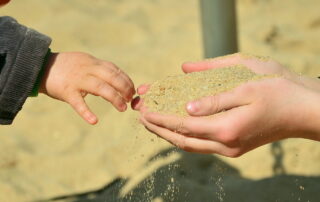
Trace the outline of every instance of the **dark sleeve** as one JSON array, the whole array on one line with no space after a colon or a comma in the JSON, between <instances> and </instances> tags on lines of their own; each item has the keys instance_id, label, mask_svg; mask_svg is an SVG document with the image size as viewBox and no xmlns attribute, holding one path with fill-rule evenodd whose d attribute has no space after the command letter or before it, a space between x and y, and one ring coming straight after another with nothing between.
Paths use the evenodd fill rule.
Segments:
<instances>
[{"instance_id":1,"label":"dark sleeve","mask_svg":"<svg viewBox=\"0 0 320 202\"><path fill-rule=\"evenodd\" d=\"M11 124L13 120L22 107L33 87L36 81L51 42L50 38L31 29L17 23L17 21L10 17L0 17L0 124Z\"/></svg>"}]
</instances>

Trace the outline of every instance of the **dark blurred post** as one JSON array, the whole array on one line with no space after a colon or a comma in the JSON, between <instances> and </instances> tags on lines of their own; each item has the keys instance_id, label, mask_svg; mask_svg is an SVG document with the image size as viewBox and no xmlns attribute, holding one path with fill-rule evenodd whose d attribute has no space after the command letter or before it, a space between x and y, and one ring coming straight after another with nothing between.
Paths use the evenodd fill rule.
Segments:
<instances>
[{"instance_id":1,"label":"dark blurred post","mask_svg":"<svg viewBox=\"0 0 320 202\"><path fill-rule=\"evenodd\" d=\"M236 16L236 9L235 0L200 0L201 15L202 25L203 38L204 50L205 58L209 58L234 53L238 51L237 37Z\"/></svg>"}]
</instances>

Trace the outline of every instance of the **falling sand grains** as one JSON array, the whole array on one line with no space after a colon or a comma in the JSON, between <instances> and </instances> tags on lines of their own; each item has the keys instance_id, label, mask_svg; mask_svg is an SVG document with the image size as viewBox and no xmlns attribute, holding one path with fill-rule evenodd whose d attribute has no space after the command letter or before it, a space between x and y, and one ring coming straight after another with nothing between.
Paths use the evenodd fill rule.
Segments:
<instances>
[{"instance_id":1,"label":"falling sand grains","mask_svg":"<svg viewBox=\"0 0 320 202\"><path fill-rule=\"evenodd\" d=\"M185 109L187 102L203 97L213 95L230 90L243 83L254 80L258 80L263 78L270 77L270 75L259 75L242 65L221 68L212 69L205 71L189 73L184 75L170 76L162 80L156 82L151 85L149 90L146 94L142 96L145 105L149 111L165 113L165 114L188 115Z\"/></svg>"}]
</instances>

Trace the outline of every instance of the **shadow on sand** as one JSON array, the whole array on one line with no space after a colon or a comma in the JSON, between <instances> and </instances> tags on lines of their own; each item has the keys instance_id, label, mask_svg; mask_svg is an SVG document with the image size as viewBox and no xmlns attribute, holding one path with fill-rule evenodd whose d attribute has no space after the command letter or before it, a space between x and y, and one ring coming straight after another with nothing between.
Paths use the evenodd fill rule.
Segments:
<instances>
[{"instance_id":1,"label":"shadow on sand","mask_svg":"<svg viewBox=\"0 0 320 202\"><path fill-rule=\"evenodd\" d=\"M320 176L313 177L290 175L275 173L276 176L259 180L253 180L247 179L241 176L238 170L227 164L215 156L189 153L172 149L168 149L149 160L149 163L155 161L160 158L166 158L174 153L179 155L179 159L160 167L150 175L148 175L139 181L128 191L124 193L123 189L127 189L128 184L132 184L131 179L117 179L99 190L91 192L74 195L58 197L47 201L63 201L86 202L125 202L129 201L138 202L152 201L161 202L208 202L216 201L233 202L269 202L273 201L282 202L286 201L291 202L299 201L300 202L315 202L320 200Z\"/></svg>"}]
</instances>

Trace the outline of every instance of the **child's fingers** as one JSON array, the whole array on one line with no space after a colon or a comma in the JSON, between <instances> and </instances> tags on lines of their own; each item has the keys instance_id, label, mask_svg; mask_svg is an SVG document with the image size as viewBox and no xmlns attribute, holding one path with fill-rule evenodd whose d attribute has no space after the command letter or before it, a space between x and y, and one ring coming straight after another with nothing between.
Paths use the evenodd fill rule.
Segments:
<instances>
[{"instance_id":1,"label":"child's fingers","mask_svg":"<svg viewBox=\"0 0 320 202\"><path fill-rule=\"evenodd\" d=\"M142 84L144 85L140 85L137 90L137 93L140 95L142 95L146 93L150 87L150 85L146 84Z\"/></svg>"},{"instance_id":2,"label":"child's fingers","mask_svg":"<svg viewBox=\"0 0 320 202\"><path fill-rule=\"evenodd\" d=\"M122 112L126 110L127 109L126 100L111 86L107 83L99 79L97 79L93 77L89 77L86 81L83 82L83 85L82 90L94 95L103 97L106 100L112 104L118 111Z\"/></svg>"},{"instance_id":3,"label":"child's fingers","mask_svg":"<svg viewBox=\"0 0 320 202\"><path fill-rule=\"evenodd\" d=\"M99 66L103 68L96 68L95 76L102 79L103 80L108 83L112 86L118 91L119 91L121 95L125 98L127 102L131 101L134 94L135 94L135 90L134 85L131 79L123 72L117 67L111 63L107 62L103 66Z\"/></svg>"},{"instance_id":4,"label":"child's fingers","mask_svg":"<svg viewBox=\"0 0 320 202\"><path fill-rule=\"evenodd\" d=\"M127 81L130 86L131 89L133 93L134 96L135 92L134 84L131 78L119 68L119 67L112 63L110 65L110 62L108 62L109 66L112 67L115 72L119 72L121 73L120 76L121 76Z\"/></svg>"},{"instance_id":5,"label":"child's fingers","mask_svg":"<svg viewBox=\"0 0 320 202\"><path fill-rule=\"evenodd\" d=\"M81 96L80 92L76 93L73 93L75 94L71 95L69 100L67 100L67 101L80 116L90 124L94 125L95 124L99 121L98 120L94 113L92 113L85 102L84 98Z\"/></svg>"},{"instance_id":6,"label":"child's fingers","mask_svg":"<svg viewBox=\"0 0 320 202\"><path fill-rule=\"evenodd\" d=\"M103 61L103 65L100 67L102 67L102 71L106 71L107 70L111 72L111 74L117 73L121 73L120 76L121 76L129 83L127 84L132 84L133 86L133 83L130 77L119 68L118 66L111 62L105 61Z\"/></svg>"}]
</instances>

